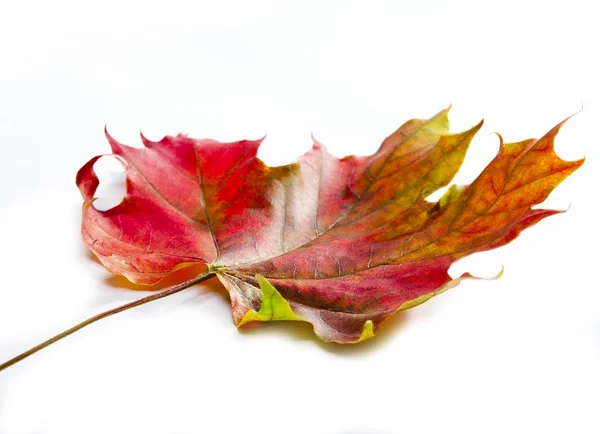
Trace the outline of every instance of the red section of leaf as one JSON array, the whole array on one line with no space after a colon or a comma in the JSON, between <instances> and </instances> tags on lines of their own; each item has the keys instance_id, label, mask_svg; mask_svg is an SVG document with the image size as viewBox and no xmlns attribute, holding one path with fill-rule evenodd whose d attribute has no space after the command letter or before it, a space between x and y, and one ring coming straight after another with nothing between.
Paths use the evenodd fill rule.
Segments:
<instances>
[{"instance_id":1,"label":"red section of leaf","mask_svg":"<svg viewBox=\"0 0 600 434\"><path fill-rule=\"evenodd\" d=\"M459 169L470 142L482 123L463 133L448 134L447 109L428 120L410 120L390 136L373 156L335 158L318 142L294 164L270 169L255 157L260 141L221 143L210 140L196 140L180 135L153 142L142 137L145 149L126 147L107 135L113 151L127 166L127 193L121 205L102 213L91 206L98 182L93 170L94 158L78 172L77 182L84 197L83 239L111 272L124 275L136 283L153 284L175 268L192 263L208 263L229 290L236 324L251 310L259 310L262 298L255 276L262 274L289 303L296 316L314 323L316 333L326 341L351 342L358 341L368 319L376 330L385 318L399 309L409 307L454 284L447 272L451 263L468 254L501 246L515 238L523 229L558 211L531 209L546 198L553 188L581 165L583 161L565 162L554 153L553 141L560 124L540 139L501 145L499 153L471 185L452 188L438 203L427 202L424 197L449 183Z\"/></svg>"}]
</instances>

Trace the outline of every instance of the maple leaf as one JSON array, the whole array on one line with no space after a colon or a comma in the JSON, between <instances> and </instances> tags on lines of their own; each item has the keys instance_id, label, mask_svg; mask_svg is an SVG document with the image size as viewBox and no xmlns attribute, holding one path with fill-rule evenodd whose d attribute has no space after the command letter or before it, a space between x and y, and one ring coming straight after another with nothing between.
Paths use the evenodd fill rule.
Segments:
<instances>
[{"instance_id":1,"label":"maple leaf","mask_svg":"<svg viewBox=\"0 0 600 434\"><path fill-rule=\"evenodd\" d=\"M92 158L77 174L77 184L84 198L82 229L83 240L110 272L123 275L136 284L154 284L177 268L200 263L207 265L207 275L216 275L230 293L234 322L239 326L250 321L297 320L312 322L316 334L325 341L354 343L373 336L385 318L399 310L414 307L471 275L467 274L452 280L447 271L453 262L467 255L501 246L514 239L524 229L559 211L534 208L563 180L583 163L583 159L570 162L560 159L554 152L553 141L562 123L541 138L501 144L498 154L470 185L452 186L438 202L428 202L425 197L449 184L463 162L468 146L484 121L463 133L449 134L447 109L429 119L408 121L384 141L373 156L335 158L318 142L294 164L269 168L256 157L261 140L223 143L212 140L197 140L181 135L154 142L142 137L145 148L133 148L119 143L106 132L113 154L126 165L127 191L122 203L107 211L97 211L92 205L98 182L93 166L100 156Z\"/></svg>"},{"instance_id":2,"label":"maple leaf","mask_svg":"<svg viewBox=\"0 0 600 434\"><path fill-rule=\"evenodd\" d=\"M558 184L583 164L584 160L564 161L555 154L553 141L564 121L541 138L501 144L497 155L470 185L451 186L438 202L429 202L425 197L448 184L461 166L470 142L484 121L462 133L448 134L448 108L427 120L410 120L387 138L373 156L335 158L318 142L294 164L269 168L255 156L261 141L218 142L213 140L197 140L181 135L152 142L143 137L144 149L122 146L105 131L114 155L126 166L127 191L120 205L103 212L92 207L99 182L93 166L101 156L94 157L80 169L75 180L83 197L82 239L111 273L123 275L136 284L153 284L178 268L205 263L207 270L193 278L165 290L96 315L47 340L0 365L0 372L59 340L103 318L176 293L216 275L230 293L234 322L239 326L252 321L294 320L312 322L316 334L325 341L353 344L373 336L389 314L415 306L472 276L467 273L453 280L447 272L453 262L469 254L502 246L542 219L562 211L531 208L544 201Z\"/></svg>"},{"instance_id":3,"label":"maple leaf","mask_svg":"<svg viewBox=\"0 0 600 434\"><path fill-rule=\"evenodd\" d=\"M107 212L93 208L94 195L99 183L93 166L101 156L94 157L80 169L75 180L83 196L82 239L111 273L123 275L136 284L154 284L178 268L205 263L206 271L181 284L93 316L0 365L0 372L65 337L101 319L178 292L216 275L230 294L234 322L239 326L252 321L294 320L311 322L321 340L351 344L374 336L384 319L395 312L415 306L472 276L467 273L454 280L447 274L451 263L467 255L501 246L516 238L522 230L559 211L531 208L544 201L556 186L583 164L584 160L564 161L555 154L553 141L564 121L541 138L501 144L497 155L470 185L451 186L437 203L425 198L450 182L462 164L470 142L484 121L459 134L448 134L447 109L428 120L410 120L387 138L373 156L335 158L318 142L294 164L269 168L256 157L261 140L223 143L212 140L197 140L181 135L154 142L142 137L144 149L122 146L105 131L114 155L126 166L127 190L121 203Z\"/></svg>"}]
</instances>

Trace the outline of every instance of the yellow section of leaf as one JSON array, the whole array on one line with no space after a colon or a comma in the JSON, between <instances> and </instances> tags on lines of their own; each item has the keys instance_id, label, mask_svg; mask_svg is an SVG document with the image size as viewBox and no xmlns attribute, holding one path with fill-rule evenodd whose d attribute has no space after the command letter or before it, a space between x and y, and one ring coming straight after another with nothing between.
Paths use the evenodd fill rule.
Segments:
<instances>
[{"instance_id":1,"label":"yellow section of leaf","mask_svg":"<svg viewBox=\"0 0 600 434\"><path fill-rule=\"evenodd\" d=\"M249 310L243 317L238 326L254 321L304 321L295 315L289 304L273 286L261 275L256 275L257 281L263 293L263 297L259 311Z\"/></svg>"},{"instance_id":2,"label":"yellow section of leaf","mask_svg":"<svg viewBox=\"0 0 600 434\"><path fill-rule=\"evenodd\" d=\"M256 275L257 282L263 294L263 297L259 311L248 310L237 326L241 326L249 322L256 321L266 322L273 321L296 321L311 322L296 315L293 311L289 304L285 299L270 282L261 275ZM360 337L355 341L343 342L352 344L358 343L375 336L374 325L371 320L367 320L364 324Z\"/></svg>"},{"instance_id":3,"label":"yellow section of leaf","mask_svg":"<svg viewBox=\"0 0 600 434\"><path fill-rule=\"evenodd\" d=\"M367 320L364 324L362 332L360 337L357 341L351 342L349 343L358 343L375 336L373 323L371 320Z\"/></svg>"}]
</instances>

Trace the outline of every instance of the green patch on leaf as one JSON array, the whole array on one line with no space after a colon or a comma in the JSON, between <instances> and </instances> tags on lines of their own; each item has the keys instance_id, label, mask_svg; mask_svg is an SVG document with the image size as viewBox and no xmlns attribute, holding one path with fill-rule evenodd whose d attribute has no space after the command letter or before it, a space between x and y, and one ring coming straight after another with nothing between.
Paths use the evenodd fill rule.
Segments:
<instances>
[{"instance_id":1,"label":"green patch on leaf","mask_svg":"<svg viewBox=\"0 0 600 434\"><path fill-rule=\"evenodd\" d=\"M295 315L289 304L276 289L262 275L256 275L256 279L263 294L263 297L259 311L249 310L241 320L238 326L254 321L260 321L264 322L271 321L304 321Z\"/></svg>"}]
</instances>

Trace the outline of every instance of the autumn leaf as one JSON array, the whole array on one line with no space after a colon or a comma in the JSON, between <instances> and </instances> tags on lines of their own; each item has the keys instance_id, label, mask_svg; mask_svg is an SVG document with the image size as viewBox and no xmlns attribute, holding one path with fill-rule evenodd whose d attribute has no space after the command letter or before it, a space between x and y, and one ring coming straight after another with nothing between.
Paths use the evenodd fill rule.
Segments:
<instances>
[{"instance_id":1,"label":"autumn leaf","mask_svg":"<svg viewBox=\"0 0 600 434\"><path fill-rule=\"evenodd\" d=\"M101 156L94 157L79 170L76 181L83 196L82 239L111 273L123 275L136 284L154 284L178 268L205 263L206 271L189 280L162 291L93 316L0 365L0 372L63 338L103 318L176 293L216 275L230 293L234 322L239 326L252 321L290 320L311 322L321 340L352 344L373 337L384 320L395 312L415 306L471 277L468 273L454 280L447 274L451 263L467 255L501 246L515 239L522 230L559 211L531 208L545 200L553 189L582 164L584 160L564 161L555 154L553 141L564 121L541 138L501 144L497 155L470 185L452 185L437 203L425 198L449 183L462 165L469 144L484 121L463 133L449 134L446 109L428 120L410 120L387 138L373 156L335 158L318 142L294 164L270 168L256 157L260 141L219 142L212 140L197 140L180 135L153 142L142 137L145 148L123 146L106 133L114 155L126 166L127 192L121 203L108 211L99 211L92 205L99 182L93 166Z\"/></svg>"},{"instance_id":2,"label":"autumn leaf","mask_svg":"<svg viewBox=\"0 0 600 434\"><path fill-rule=\"evenodd\" d=\"M207 273L218 277L230 294L234 321L238 326L251 321L296 320L312 322L316 334L325 341L352 343L373 336L386 317L399 310L411 308L469 277L468 273L455 280L448 275L450 264L467 255L501 246L516 238L522 230L559 211L533 208L584 161L564 161L554 153L553 141L562 123L541 138L501 144L498 154L470 185L452 186L438 202L430 202L425 197L450 183L463 162L467 148L483 122L462 133L449 134L447 109L426 120L410 120L387 138L373 156L335 158L318 142L294 164L270 168L256 157L261 140L223 143L212 140L197 140L181 135L154 142L142 137L145 148L126 147L106 133L114 155L126 166L127 192L121 204L105 212L92 207L98 180L93 168L100 155L87 162L77 174L77 184L84 198L82 230L83 240L110 272L123 275L136 284L154 284L175 269L199 263L207 264Z\"/></svg>"}]
</instances>

